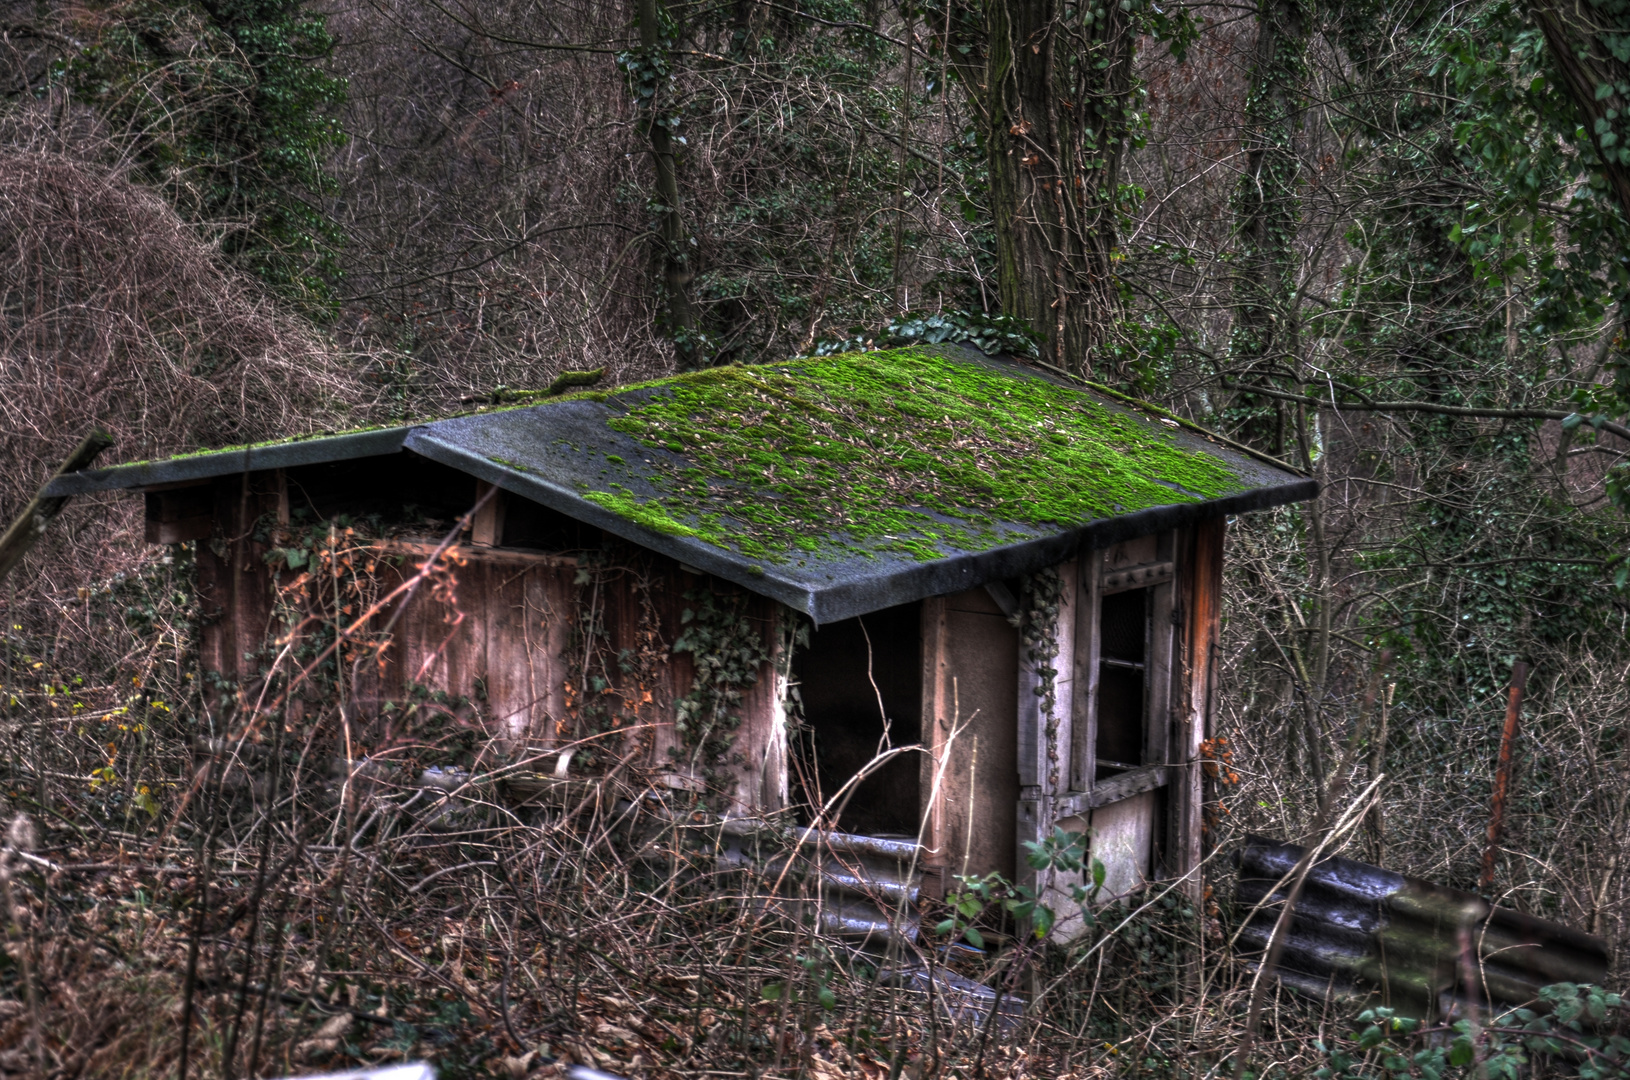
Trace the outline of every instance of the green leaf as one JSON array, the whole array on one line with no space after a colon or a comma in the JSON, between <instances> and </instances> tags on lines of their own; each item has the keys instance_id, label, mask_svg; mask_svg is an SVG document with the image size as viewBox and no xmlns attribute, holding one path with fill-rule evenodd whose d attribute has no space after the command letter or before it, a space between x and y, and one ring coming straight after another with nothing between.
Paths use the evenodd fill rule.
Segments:
<instances>
[{"instance_id":1,"label":"green leaf","mask_svg":"<svg viewBox=\"0 0 1630 1080\"><path fill-rule=\"evenodd\" d=\"M1051 909L1044 905L1036 904L1034 910L1033 917L1034 921L1035 935L1039 940L1046 937L1054 925L1055 917Z\"/></svg>"},{"instance_id":2,"label":"green leaf","mask_svg":"<svg viewBox=\"0 0 1630 1080\"><path fill-rule=\"evenodd\" d=\"M784 992L784 984L779 982L765 984L761 989L761 998L767 1001L775 1001L780 999Z\"/></svg>"},{"instance_id":3,"label":"green leaf","mask_svg":"<svg viewBox=\"0 0 1630 1080\"><path fill-rule=\"evenodd\" d=\"M964 937L973 947L981 949L985 947L984 939L980 933L976 928L970 926L964 930Z\"/></svg>"},{"instance_id":4,"label":"green leaf","mask_svg":"<svg viewBox=\"0 0 1630 1080\"><path fill-rule=\"evenodd\" d=\"M1475 1049L1472 1040L1464 1034L1454 1040L1449 1050L1448 1059L1450 1064L1459 1067L1469 1064L1475 1056Z\"/></svg>"}]
</instances>

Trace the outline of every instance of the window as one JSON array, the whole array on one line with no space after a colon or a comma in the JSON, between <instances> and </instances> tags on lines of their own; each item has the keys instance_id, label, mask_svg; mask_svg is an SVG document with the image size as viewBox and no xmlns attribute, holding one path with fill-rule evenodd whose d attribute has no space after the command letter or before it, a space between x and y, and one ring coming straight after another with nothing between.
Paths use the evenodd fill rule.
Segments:
<instances>
[{"instance_id":1,"label":"window","mask_svg":"<svg viewBox=\"0 0 1630 1080\"><path fill-rule=\"evenodd\" d=\"M1077 715L1073 790L1086 793L1121 775L1166 764L1171 672L1173 581L1173 533L1144 536L1083 557L1083 611L1093 639L1077 644L1090 685L1084 704L1085 716ZM1125 787L1131 777L1108 790Z\"/></svg>"},{"instance_id":2,"label":"window","mask_svg":"<svg viewBox=\"0 0 1630 1080\"><path fill-rule=\"evenodd\" d=\"M1150 589L1141 588L1102 597L1099 618L1098 718L1095 749L1096 779L1101 780L1116 773L1145 764L1146 692Z\"/></svg>"}]
</instances>

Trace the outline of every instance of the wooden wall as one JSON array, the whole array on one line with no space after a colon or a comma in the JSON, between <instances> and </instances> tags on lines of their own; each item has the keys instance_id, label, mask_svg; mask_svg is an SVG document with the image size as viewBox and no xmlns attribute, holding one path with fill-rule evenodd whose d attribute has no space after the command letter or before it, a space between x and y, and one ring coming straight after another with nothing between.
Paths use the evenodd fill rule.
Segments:
<instances>
[{"instance_id":1,"label":"wooden wall","mask_svg":"<svg viewBox=\"0 0 1630 1080\"><path fill-rule=\"evenodd\" d=\"M923 605L925 757L921 782L928 804L925 840L929 891L953 888L955 875L997 872L1038 889L1060 914L1070 910L1070 887L1081 879L1035 871L1022 859L1022 843L1050 835L1055 827L1092 834L1091 851L1110 870L1104 895L1125 893L1149 878L1184 878L1184 890L1198 896L1202 837L1200 744L1209 734L1219 621L1224 522L1219 518L1186 529L1087 551L1057 567L1064 586L1053 658L1055 707L1041 710L1039 664L1024 654L1019 635L984 588L930 600ZM1142 766L1102 780L1096 776L1098 612L1102 592L1142 586L1151 581Z\"/></svg>"},{"instance_id":2,"label":"wooden wall","mask_svg":"<svg viewBox=\"0 0 1630 1080\"><path fill-rule=\"evenodd\" d=\"M458 543L444 556L445 571L423 582L408 602L385 606L370 627L390 625L389 646L344 677L339 693L351 705L355 731L364 742L406 737L380 718L387 702L399 706L427 691L469 701L459 714L513 758L572 744L599 748L600 768L627 757L625 768L659 785L690 786L688 759L674 730L675 701L692 689L692 657L671 651L683 628L686 592L702 587L742 594L738 587L686 571L671 559L615 541L603 550L604 564L581 568L576 556ZM255 537L288 513L277 475L263 472L216 481L214 526L198 546L198 583L201 613L201 666L245 688L257 688L302 600L298 572L275 573L265 558L272 545ZM785 803L784 681L777 680L773 659L743 696L741 725L727 762L713 763L727 814L779 809ZM383 596L414 576L436 546L435 541L353 541L350 562L369 579L371 595ZM747 616L773 648L779 637L775 602L748 593ZM611 733L587 731L585 704L595 698L621 719ZM598 691L583 678L583 656L592 645L604 659L587 667L610 683ZM327 704L309 690L296 695L290 707L309 716ZM606 633L592 640L581 630L589 612ZM621 672L618 657L635 657L634 672ZM217 703L225 708L233 695L217 695Z\"/></svg>"},{"instance_id":3,"label":"wooden wall","mask_svg":"<svg viewBox=\"0 0 1630 1080\"><path fill-rule=\"evenodd\" d=\"M1203 888L1198 874L1203 855L1203 774L1200 753L1201 742L1211 736L1219 649L1226 520L1220 517L1204 521L1179 536L1175 624L1178 630L1176 689L1173 699L1173 760L1181 766L1170 787L1168 834L1168 875L1184 878L1183 891L1197 901Z\"/></svg>"},{"instance_id":4,"label":"wooden wall","mask_svg":"<svg viewBox=\"0 0 1630 1080\"><path fill-rule=\"evenodd\" d=\"M958 874L1027 875L1018 845L1054 826L1092 828L1090 789L1096 632L1092 614L1101 576L1116 567L1171 559L1176 575L1154 622L1171 630L1154 675L1153 704L1166 721L1151 726L1145 759L1166 765L1164 785L1139 802L1139 828L1165 877L1190 874L1202 859L1200 743L1209 733L1220 609L1224 524L1219 518L1156 540L1133 541L1064 563L1053 711L1041 716L1034 691L1038 676L1000 605L982 587L922 603L922 793L927 807L925 885L932 894ZM513 754L536 753L589 738L601 748L601 768L615 759L655 784L693 784L673 723L675 701L692 689L692 658L673 653L690 589L707 588L748 596L748 617L772 648L780 641L778 604L692 572L666 557L611 540L602 565L580 567L575 556L462 542L451 553L448 572L421 587L410 604L388 606L374 625L394 618L388 648L344 689L359 723L412 696L411 683L468 700L469 723ZM259 473L214 481L212 525L197 547L202 667L244 687L255 687L288 629L273 598L300 576L285 570L276 579L267 561L267 523L288 522L288 495L279 474ZM727 814L762 814L787 805L786 681L773 658L744 696L741 727L727 762L712 765ZM584 614L592 612L606 634L593 643L612 662L590 666L611 679L600 693L628 725L609 734L586 731L585 697L598 691L581 683ZM381 595L415 574L434 544L391 540L370 552L375 586ZM625 653L647 661L623 674L614 659ZM499 535L490 518L474 534L489 541ZM295 702L312 714L325 702Z\"/></svg>"}]
</instances>

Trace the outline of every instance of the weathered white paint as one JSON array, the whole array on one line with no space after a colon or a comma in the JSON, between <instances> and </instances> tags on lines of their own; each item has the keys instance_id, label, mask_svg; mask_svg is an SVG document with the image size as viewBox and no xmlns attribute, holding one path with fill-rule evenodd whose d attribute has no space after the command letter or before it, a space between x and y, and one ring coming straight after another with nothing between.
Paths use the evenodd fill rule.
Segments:
<instances>
[{"instance_id":1,"label":"weathered white paint","mask_svg":"<svg viewBox=\"0 0 1630 1080\"><path fill-rule=\"evenodd\" d=\"M1159 791L1151 791L1093 810L1090 817L1091 857L1103 863L1107 874L1100 895L1105 900L1129 894L1145 883L1150 875Z\"/></svg>"}]
</instances>

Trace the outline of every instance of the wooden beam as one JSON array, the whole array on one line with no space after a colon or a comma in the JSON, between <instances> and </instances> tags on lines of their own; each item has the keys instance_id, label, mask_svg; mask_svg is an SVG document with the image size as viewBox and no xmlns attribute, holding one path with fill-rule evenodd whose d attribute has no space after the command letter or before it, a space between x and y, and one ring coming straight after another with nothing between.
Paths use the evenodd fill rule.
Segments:
<instances>
[{"instance_id":1,"label":"wooden beam","mask_svg":"<svg viewBox=\"0 0 1630 1080\"><path fill-rule=\"evenodd\" d=\"M1170 771L1166 765L1149 765L1121 773L1096 783L1090 792L1075 792L1058 798L1055 803L1055 814L1060 819L1084 814L1093 809L1111 804L1166 785Z\"/></svg>"},{"instance_id":2,"label":"wooden beam","mask_svg":"<svg viewBox=\"0 0 1630 1080\"><path fill-rule=\"evenodd\" d=\"M66 496L46 497L42 490L23 510L0 538L0 580L4 579L43 534L50 522L70 499ZM102 452L113 444L112 436L98 429L89 433L52 477L80 471L90 465Z\"/></svg>"},{"instance_id":3,"label":"wooden beam","mask_svg":"<svg viewBox=\"0 0 1630 1080\"><path fill-rule=\"evenodd\" d=\"M1096 771L1096 706L1100 652L1098 622L1103 551L1082 551L1078 558L1078 581L1075 600L1075 624L1073 657L1072 729L1069 791L1086 792L1092 789Z\"/></svg>"}]
</instances>

